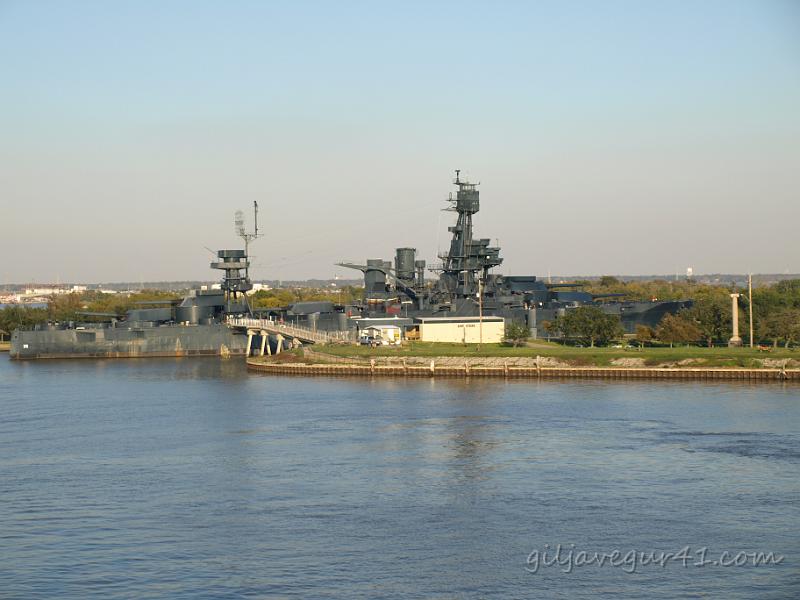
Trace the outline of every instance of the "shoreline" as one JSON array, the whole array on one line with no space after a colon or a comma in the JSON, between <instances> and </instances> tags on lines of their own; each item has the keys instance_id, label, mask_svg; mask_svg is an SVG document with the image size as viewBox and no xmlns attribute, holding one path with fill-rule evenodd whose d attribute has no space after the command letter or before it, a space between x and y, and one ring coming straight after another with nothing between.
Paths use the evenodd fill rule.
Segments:
<instances>
[{"instance_id":1,"label":"shoreline","mask_svg":"<svg viewBox=\"0 0 800 600\"><path fill-rule=\"evenodd\" d=\"M800 382L800 369L693 368L625 367L530 367L506 365L501 367L472 365L467 362L460 366L446 365L437 367L435 358L429 365L393 365L346 363L307 363L266 361L259 358L246 359L247 370L276 375L355 376L370 377L379 376L402 377L464 377L532 379L549 378L663 379L702 380L736 380L747 381Z\"/></svg>"}]
</instances>

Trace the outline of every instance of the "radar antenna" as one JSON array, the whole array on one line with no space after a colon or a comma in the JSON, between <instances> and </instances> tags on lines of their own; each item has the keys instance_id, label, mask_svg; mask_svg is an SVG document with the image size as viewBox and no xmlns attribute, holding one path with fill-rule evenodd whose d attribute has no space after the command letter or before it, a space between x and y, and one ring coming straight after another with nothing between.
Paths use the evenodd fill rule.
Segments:
<instances>
[{"instance_id":1,"label":"radar antenna","mask_svg":"<svg viewBox=\"0 0 800 600\"><path fill-rule=\"evenodd\" d=\"M254 228L252 232L248 233L245 226L245 219L243 211L237 210L235 214L235 218L234 222L236 235L241 238L242 238L245 244L245 255L249 257L249 243L264 235L258 233L258 205L257 201L254 201Z\"/></svg>"},{"instance_id":2,"label":"radar antenna","mask_svg":"<svg viewBox=\"0 0 800 600\"><path fill-rule=\"evenodd\" d=\"M246 236L245 228L245 224L243 211L237 210L235 213L235 232L237 236L242 237Z\"/></svg>"}]
</instances>

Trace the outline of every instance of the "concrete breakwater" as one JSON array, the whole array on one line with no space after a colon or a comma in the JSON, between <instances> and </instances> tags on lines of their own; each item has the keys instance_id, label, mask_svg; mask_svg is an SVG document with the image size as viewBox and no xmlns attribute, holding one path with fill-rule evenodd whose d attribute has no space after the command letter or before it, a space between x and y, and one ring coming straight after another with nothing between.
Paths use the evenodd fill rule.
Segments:
<instances>
[{"instance_id":1,"label":"concrete breakwater","mask_svg":"<svg viewBox=\"0 0 800 600\"><path fill-rule=\"evenodd\" d=\"M577 367L515 366L507 364L500 366L489 366L473 364L466 360L460 365L448 364L439 366L435 358L427 364L378 364L373 361L369 364L350 362L320 363L276 362L254 358L246 360L248 369L258 372L281 375L363 376L463 377L540 378L596 378L629 379L737 380L750 381L791 381L800 382L800 369L780 369L706 368L657 368Z\"/></svg>"}]
</instances>

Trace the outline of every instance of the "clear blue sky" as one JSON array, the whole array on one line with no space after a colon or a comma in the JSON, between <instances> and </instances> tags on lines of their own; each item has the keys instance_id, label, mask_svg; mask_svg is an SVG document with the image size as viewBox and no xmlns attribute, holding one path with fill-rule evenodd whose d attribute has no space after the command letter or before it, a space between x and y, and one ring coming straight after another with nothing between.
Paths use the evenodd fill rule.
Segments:
<instances>
[{"instance_id":1,"label":"clear blue sky","mask_svg":"<svg viewBox=\"0 0 800 600\"><path fill-rule=\"evenodd\" d=\"M476 234L501 241L507 274L603 274L670 273L691 266L698 272L800 272L800 3L795 0L619 2L37 2L0 0L0 124L1 282L39 280L101 281L209 278L207 247L236 247L232 213L259 200L267 236L254 247L257 278L300 278L352 274L331 265L340 259L390 258L396 246L416 246L428 260L444 245L450 213L441 213L455 167L482 182L482 209L476 218Z\"/></svg>"}]
</instances>

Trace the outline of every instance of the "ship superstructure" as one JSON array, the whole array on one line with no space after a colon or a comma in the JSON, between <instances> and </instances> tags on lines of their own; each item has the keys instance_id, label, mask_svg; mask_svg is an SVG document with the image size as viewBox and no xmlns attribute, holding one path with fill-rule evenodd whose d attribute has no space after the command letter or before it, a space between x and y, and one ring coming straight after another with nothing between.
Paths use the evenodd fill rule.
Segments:
<instances>
[{"instance_id":1,"label":"ship superstructure","mask_svg":"<svg viewBox=\"0 0 800 600\"><path fill-rule=\"evenodd\" d=\"M12 333L10 355L12 359L90 357L144 357L165 356L232 355L245 354L247 346L247 336L229 327L226 323L230 317L249 317L252 313L245 294L253 288L249 275L248 243L259 237L257 225L257 203L253 203L256 219L253 233L246 233L240 212L236 217L236 233L245 240L245 249L219 250L216 254L217 260L210 264L211 268L222 271L223 275L218 285L192 290L179 301L153 301L142 303L122 316L96 313L78 313L85 321L74 321L42 323L29 330L16 330Z\"/></svg>"},{"instance_id":2,"label":"ship superstructure","mask_svg":"<svg viewBox=\"0 0 800 600\"><path fill-rule=\"evenodd\" d=\"M456 214L455 224L448 228L451 236L448 250L438 256L439 262L428 268L439 277L426 283L424 276L426 261L417 259L415 249L410 247L396 248L394 263L380 259L370 259L361 264L345 262L337 265L360 270L364 273L364 304L358 308L361 318L453 316L495 315L527 324L533 335L537 335L543 322L576 307L590 304L598 306L607 313L619 315L625 329L632 332L637 324L655 326L666 313L673 313L690 305L692 301L658 302L626 302L613 299L615 294L593 295L580 289L580 285L572 283L546 283L533 275L509 276L493 273L493 269L502 264L501 248L491 245L489 238L474 238L473 217L480 209L480 195L477 183L472 183L457 170L453 183L458 189L448 197L446 210Z\"/></svg>"},{"instance_id":3,"label":"ship superstructure","mask_svg":"<svg viewBox=\"0 0 800 600\"><path fill-rule=\"evenodd\" d=\"M441 292L455 296L468 297L478 293L480 285L488 280L490 270L502 263L499 247L490 247L490 239L474 239L472 217L480 210L480 201L477 185L461 178L457 169L454 183L458 188L455 197L451 194L447 201L451 206L446 209L457 214L456 224L447 229L452 235L449 251L440 255L441 266L432 268L440 271L439 288Z\"/></svg>"}]
</instances>

